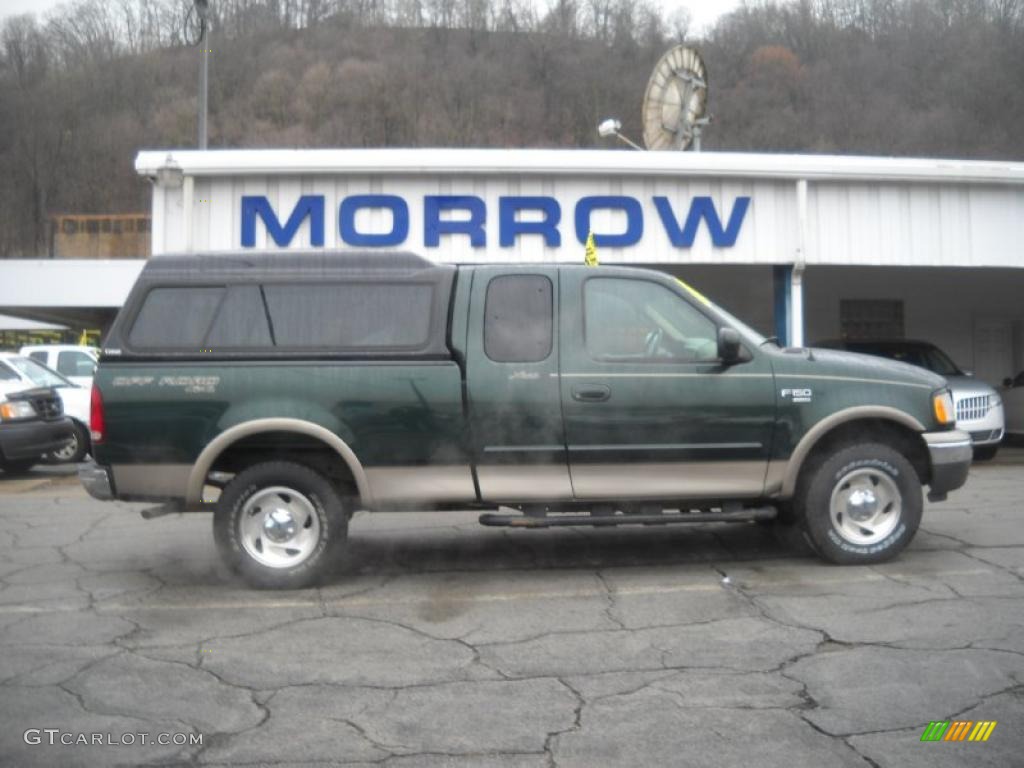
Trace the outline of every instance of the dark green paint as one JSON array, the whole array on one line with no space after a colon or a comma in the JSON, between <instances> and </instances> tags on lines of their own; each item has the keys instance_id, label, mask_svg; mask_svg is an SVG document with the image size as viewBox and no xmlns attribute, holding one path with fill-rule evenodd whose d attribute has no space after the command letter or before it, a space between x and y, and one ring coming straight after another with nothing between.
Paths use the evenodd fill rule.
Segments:
<instances>
[{"instance_id":1,"label":"dark green paint","mask_svg":"<svg viewBox=\"0 0 1024 768\"><path fill-rule=\"evenodd\" d=\"M817 422L842 409L864 405L886 405L906 413L931 430L943 429L932 416L931 396L944 382L926 371L881 359L830 351L788 353L744 336L749 361L727 366L716 363L615 363L590 360L582 342L581 287L589 275L626 276L660 283L722 325L729 321L688 294L674 279L662 273L634 268L528 267L460 267L449 312L451 361L394 363L332 360L126 362L105 356L95 377L106 404L106 441L95 450L99 464L191 464L210 441L229 427L258 418L289 417L314 422L342 437L365 467L499 463L632 462L767 461L788 458L801 437ZM555 285L555 335L551 357L538 363L493 363L482 350L483 298L490 277L518 272L547 274ZM611 396L603 403L581 403L572 397L573 386L607 386ZM215 377L211 392L192 392L165 377ZM798 404L779 396L783 388L811 388L811 402ZM511 446L546 447L550 450L502 451Z\"/></svg>"}]
</instances>

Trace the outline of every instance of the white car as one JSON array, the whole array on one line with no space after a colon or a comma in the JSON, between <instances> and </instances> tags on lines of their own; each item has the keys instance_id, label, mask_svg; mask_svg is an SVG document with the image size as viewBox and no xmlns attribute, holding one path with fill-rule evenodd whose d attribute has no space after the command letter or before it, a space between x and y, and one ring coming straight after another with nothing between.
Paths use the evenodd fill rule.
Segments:
<instances>
[{"instance_id":1,"label":"white car","mask_svg":"<svg viewBox=\"0 0 1024 768\"><path fill-rule=\"evenodd\" d=\"M45 456L48 460L60 463L77 462L82 461L90 449L90 439L89 434L91 386L81 387L36 360L17 354L0 352L0 370L5 374L4 378L9 380L12 373L19 379L25 389L43 387L53 388L61 398L65 415L72 419L73 437L65 447Z\"/></svg>"},{"instance_id":2,"label":"white car","mask_svg":"<svg viewBox=\"0 0 1024 768\"><path fill-rule=\"evenodd\" d=\"M78 385L87 387L91 386L98 359L98 350L92 347L77 345L30 345L21 347L19 351L22 356L29 357L54 370L61 375Z\"/></svg>"},{"instance_id":3,"label":"white car","mask_svg":"<svg viewBox=\"0 0 1024 768\"><path fill-rule=\"evenodd\" d=\"M1008 437L1018 440L1024 440L1024 370L1012 379L1008 378L1003 381L1004 388L1002 393L1006 422L1006 432Z\"/></svg>"}]
</instances>

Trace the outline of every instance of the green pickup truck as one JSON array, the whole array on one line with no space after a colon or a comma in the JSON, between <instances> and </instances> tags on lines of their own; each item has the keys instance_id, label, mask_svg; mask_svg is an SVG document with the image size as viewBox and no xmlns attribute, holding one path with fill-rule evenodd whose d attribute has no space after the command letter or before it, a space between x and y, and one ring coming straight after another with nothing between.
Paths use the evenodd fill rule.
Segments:
<instances>
[{"instance_id":1,"label":"green pickup truck","mask_svg":"<svg viewBox=\"0 0 1024 768\"><path fill-rule=\"evenodd\" d=\"M160 502L150 513L212 510L215 541L227 563L256 586L290 588L321 581L342 558L349 518L355 510L480 509L483 524L530 527L771 521L799 532L820 556L834 563L872 563L894 556L907 545L921 521L923 485L934 502L965 482L971 457L970 437L954 428L954 411L944 379L918 368L873 357L827 350L781 349L680 281L660 272L633 268L550 265L442 266L409 254L292 252L158 257L149 261L105 340L92 391L93 462L80 466L81 481L95 498Z\"/></svg>"}]
</instances>

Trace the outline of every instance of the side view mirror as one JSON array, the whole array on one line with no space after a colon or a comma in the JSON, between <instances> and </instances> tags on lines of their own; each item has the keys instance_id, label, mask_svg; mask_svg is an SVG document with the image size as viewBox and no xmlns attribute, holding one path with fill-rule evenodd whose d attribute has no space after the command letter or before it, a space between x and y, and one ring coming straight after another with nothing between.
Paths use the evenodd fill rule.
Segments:
<instances>
[{"instance_id":1,"label":"side view mirror","mask_svg":"<svg viewBox=\"0 0 1024 768\"><path fill-rule=\"evenodd\" d=\"M718 333L718 356L724 364L731 364L740 361L741 357L741 338L739 334L735 329L728 327L721 327Z\"/></svg>"}]
</instances>

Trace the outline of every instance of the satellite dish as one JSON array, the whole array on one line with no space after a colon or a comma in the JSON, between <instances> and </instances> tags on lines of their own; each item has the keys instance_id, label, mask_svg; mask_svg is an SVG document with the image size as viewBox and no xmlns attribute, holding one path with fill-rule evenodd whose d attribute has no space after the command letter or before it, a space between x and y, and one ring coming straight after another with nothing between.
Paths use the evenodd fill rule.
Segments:
<instances>
[{"instance_id":1,"label":"satellite dish","mask_svg":"<svg viewBox=\"0 0 1024 768\"><path fill-rule=\"evenodd\" d=\"M680 45L669 50L656 64L648 83L642 107L642 117L644 129L644 143L648 150L687 149L696 138L699 142L700 131L708 121L704 116L708 90L706 69L702 59L695 49Z\"/></svg>"}]
</instances>

